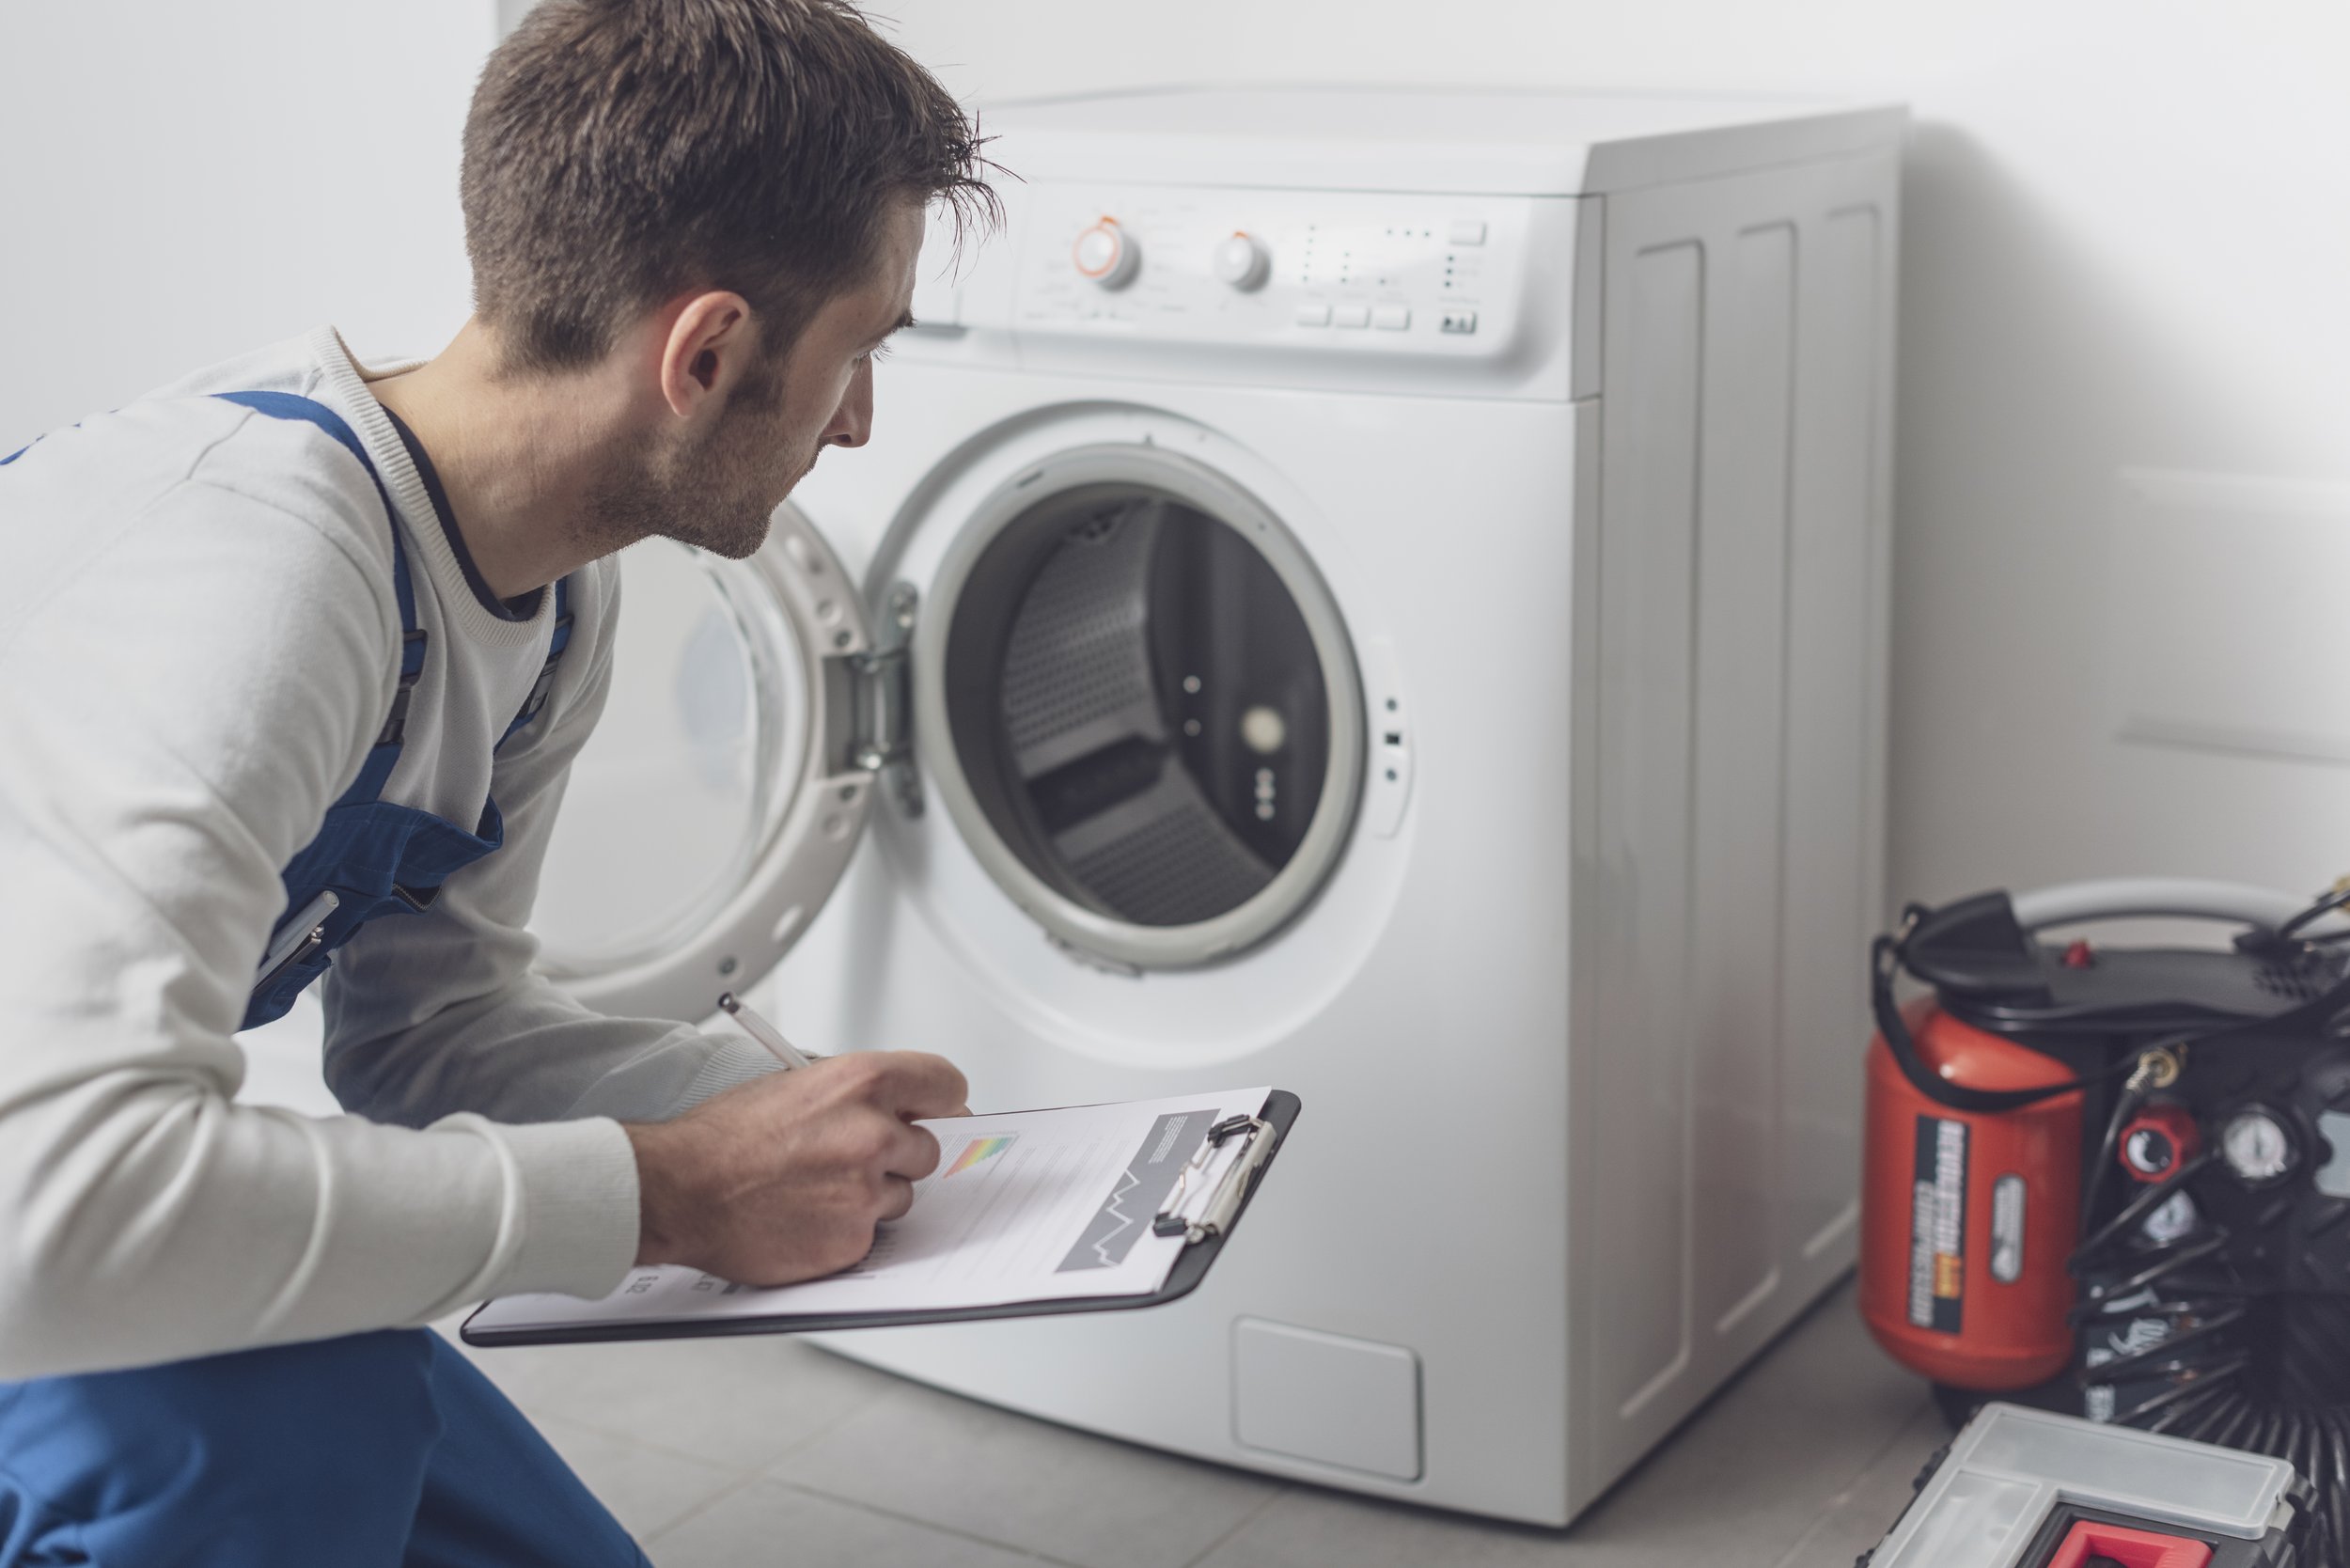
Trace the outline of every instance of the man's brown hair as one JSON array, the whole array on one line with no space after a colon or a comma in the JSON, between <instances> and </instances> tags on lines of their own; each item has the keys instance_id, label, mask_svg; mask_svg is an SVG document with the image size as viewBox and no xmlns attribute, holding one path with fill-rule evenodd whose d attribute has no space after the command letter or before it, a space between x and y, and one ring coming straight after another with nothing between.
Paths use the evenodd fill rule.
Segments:
<instances>
[{"instance_id":1,"label":"man's brown hair","mask_svg":"<svg viewBox=\"0 0 2350 1568\"><path fill-rule=\"evenodd\" d=\"M767 353L780 353L828 297L857 281L873 259L881 220L897 201L946 197L958 220L998 213L974 124L930 72L879 36L848 0L542 0L490 57L472 102L463 141L462 196L477 314L498 334L510 368L548 372L595 362L639 313L689 289L728 289L744 294L765 323Z\"/></svg>"}]
</instances>

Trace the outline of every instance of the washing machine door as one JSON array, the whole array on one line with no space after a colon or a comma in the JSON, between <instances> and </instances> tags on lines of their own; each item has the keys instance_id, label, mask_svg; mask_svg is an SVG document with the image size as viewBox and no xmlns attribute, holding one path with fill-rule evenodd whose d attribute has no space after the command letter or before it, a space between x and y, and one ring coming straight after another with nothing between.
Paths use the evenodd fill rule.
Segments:
<instances>
[{"instance_id":1,"label":"washing machine door","mask_svg":"<svg viewBox=\"0 0 2350 1568\"><path fill-rule=\"evenodd\" d=\"M752 985L782 958L841 878L870 811L872 792L899 749L888 740L887 653L876 654L864 607L835 553L789 503L778 509L767 544L748 560L731 561L664 539L648 540L622 553L619 624L609 695L599 726L575 760L544 865L532 922L543 971L589 1006L618 1015L699 1020L712 1014L718 994Z\"/></svg>"}]
</instances>

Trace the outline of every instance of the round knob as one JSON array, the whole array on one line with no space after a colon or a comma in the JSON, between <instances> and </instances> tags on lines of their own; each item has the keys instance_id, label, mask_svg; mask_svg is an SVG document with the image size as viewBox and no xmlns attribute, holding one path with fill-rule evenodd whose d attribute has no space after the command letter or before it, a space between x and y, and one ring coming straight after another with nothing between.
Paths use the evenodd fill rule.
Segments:
<instances>
[{"instance_id":1,"label":"round knob","mask_svg":"<svg viewBox=\"0 0 2350 1568\"><path fill-rule=\"evenodd\" d=\"M2134 1180L2150 1184L2165 1180L2184 1161L2193 1158L2200 1150L2200 1140L2195 1120L2184 1105L2167 1102L2149 1105L2124 1127L2118 1150L2123 1167Z\"/></svg>"},{"instance_id":2,"label":"round knob","mask_svg":"<svg viewBox=\"0 0 2350 1568\"><path fill-rule=\"evenodd\" d=\"M1213 270L1220 280L1239 290L1252 290L1263 283L1269 271L1269 260L1264 247L1253 237L1242 231L1237 231L1214 246L1212 260Z\"/></svg>"},{"instance_id":3,"label":"round knob","mask_svg":"<svg viewBox=\"0 0 2350 1568\"><path fill-rule=\"evenodd\" d=\"M1073 249L1073 260L1077 272L1104 289L1118 289L1132 278L1140 261L1139 247L1113 218L1105 216L1078 235Z\"/></svg>"}]
</instances>

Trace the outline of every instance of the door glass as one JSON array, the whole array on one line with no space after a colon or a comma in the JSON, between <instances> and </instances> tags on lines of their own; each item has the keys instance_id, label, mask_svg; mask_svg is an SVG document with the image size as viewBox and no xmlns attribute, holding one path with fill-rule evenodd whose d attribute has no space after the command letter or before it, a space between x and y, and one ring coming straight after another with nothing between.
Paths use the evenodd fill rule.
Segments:
<instances>
[{"instance_id":1,"label":"door glass","mask_svg":"<svg viewBox=\"0 0 2350 1568\"><path fill-rule=\"evenodd\" d=\"M576 759L548 853L532 922L550 973L575 976L650 960L707 920L744 886L785 804L776 793L797 776L806 740L806 672L773 592L751 569L666 540L649 540L621 554L621 610L609 695L599 726Z\"/></svg>"},{"instance_id":2,"label":"door glass","mask_svg":"<svg viewBox=\"0 0 2350 1568\"><path fill-rule=\"evenodd\" d=\"M1234 527L1174 496L1128 484L1097 484L1054 494L1005 527L980 556L956 605L947 657L948 710L958 752L978 800L1002 839L1036 875L1076 903L1131 925L1170 927L1210 920L1255 898L1296 853L1319 807L1330 756L1330 703L1319 655L1297 604L1270 562Z\"/></svg>"}]
</instances>

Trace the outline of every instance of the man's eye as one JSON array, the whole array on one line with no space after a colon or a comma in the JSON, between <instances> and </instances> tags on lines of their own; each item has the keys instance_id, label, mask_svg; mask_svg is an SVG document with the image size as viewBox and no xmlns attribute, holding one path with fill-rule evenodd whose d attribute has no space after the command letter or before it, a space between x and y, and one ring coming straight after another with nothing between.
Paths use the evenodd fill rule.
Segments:
<instances>
[{"instance_id":1,"label":"man's eye","mask_svg":"<svg viewBox=\"0 0 2350 1568\"><path fill-rule=\"evenodd\" d=\"M861 358L861 362L869 364L878 363L889 357L891 351L887 342L869 350Z\"/></svg>"}]
</instances>

